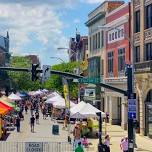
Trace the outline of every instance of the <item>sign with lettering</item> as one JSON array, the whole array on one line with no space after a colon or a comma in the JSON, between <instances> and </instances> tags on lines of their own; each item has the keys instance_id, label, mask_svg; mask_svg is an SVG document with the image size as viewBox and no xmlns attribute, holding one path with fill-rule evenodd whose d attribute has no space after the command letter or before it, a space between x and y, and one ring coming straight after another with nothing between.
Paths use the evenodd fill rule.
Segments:
<instances>
[{"instance_id":1,"label":"sign with lettering","mask_svg":"<svg viewBox=\"0 0 152 152\"><path fill-rule=\"evenodd\" d=\"M43 152L43 143L41 142L26 142L25 145L25 152Z\"/></svg>"}]
</instances>

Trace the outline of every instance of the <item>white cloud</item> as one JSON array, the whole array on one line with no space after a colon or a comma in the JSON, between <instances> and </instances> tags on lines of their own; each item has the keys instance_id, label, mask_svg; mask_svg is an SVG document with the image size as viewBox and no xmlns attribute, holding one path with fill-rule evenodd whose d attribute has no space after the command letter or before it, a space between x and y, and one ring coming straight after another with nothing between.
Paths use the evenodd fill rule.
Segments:
<instances>
[{"instance_id":1,"label":"white cloud","mask_svg":"<svg viewBox=\"0 0 152 152\"><path fill-rule=\"evenodd\" d=\"M74 19L73 23L77 23L76 24L80 23L80 19Z\"/></svg>"},{"instance_id":2,"label":"white cloud","mask_svg":"<svg viewBox=\"0 0 152 152\"><path fill-rule=\"evenodd\" d=\"M101 3L105 1L106 0L80 0L80 2L83 2L91 4Z\"/></svg>"},{"instance_id":3,"label":"white cloud","mask_svg":"<svg viewBox=\"0 0 152 152\"><path fill-rule=\"evenodd\" d=\"M28 44L29 45L31 45L32 41L34 40L40 43L41 47L41 51L40 49L37 50L37 54L39 54L40 58L44 61L41 62L46 62L46 60L48 56L48 54L53 54L53 56L56 56L56 48L60 46L67 47L68 43L68 39L64 36L62 31L64 28L64 23L60 20L60 16L57 14L56 9L57 6L54 7L45 3L40 5L24 5L21 3L0 3L0 18L1 22L0 27L2 29L6 32L8 30L9 30L10 36L10 41L11 47L10 51L16 54L24 54L28 52L32 54L32 53L36 53L35 51L29 51L34 49L33 48L29 48L30 50L26 50L23 48L28 48ZM67 59L66 55L63 55L63 59ZM33 42L32 46L36 45L40 45ZM67 1L69 5L70 4L70 0L64 0Z\"/></svg>"}]
</instances>

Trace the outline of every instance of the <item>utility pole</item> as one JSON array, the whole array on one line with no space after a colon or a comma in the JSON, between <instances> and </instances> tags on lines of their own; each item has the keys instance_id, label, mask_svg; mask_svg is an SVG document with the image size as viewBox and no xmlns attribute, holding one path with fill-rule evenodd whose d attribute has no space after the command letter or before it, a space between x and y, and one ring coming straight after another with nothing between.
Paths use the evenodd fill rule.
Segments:
<instances>
[{"instance_id":1,"label":"utility pole","mask_svg":"<svg viewBox=\"0 0 152 152\"><path fill-rule=\"evenodd\" d=\"M99 118L99 131L98 135L99 141L98 148L98 152L103 152L103 148L102 139L102 114L103 113L99 112L97 113L96 113Z\"/></svg>"},{"instance_id":2,"label":"utility pole","mask_svg":"<svg viewBox=\"0 0 152 152\"><path fill-rule=\"evenodd\" d=\"M136 119L136 96L134 92L133 91L133 73L131 65L128 65L127 68L127 85L128 91L127 89L128 93L128 152L134 152L134 130L133 132L134 128L134 119Z\"/></svg>"}]
</instances>

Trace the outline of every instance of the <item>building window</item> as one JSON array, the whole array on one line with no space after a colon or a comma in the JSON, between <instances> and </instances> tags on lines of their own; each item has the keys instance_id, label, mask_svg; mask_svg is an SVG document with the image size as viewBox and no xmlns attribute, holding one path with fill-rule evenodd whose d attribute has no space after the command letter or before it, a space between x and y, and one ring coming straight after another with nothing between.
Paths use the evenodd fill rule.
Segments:
<instances>
[{"instance_id":1,"label":"building window","mask_svg":"<svg viewBox=\"0 0 152 152\"><path fill-rule=\"evenodd\" d=\"M147 43L145 47L145 61L147 61L152 60L152 43Z\"/></svg>"},{"instance_id":2,"label":"building window","mask_svg":"<svg viewBox=\"0 0 152 152\"><path fill-rule=\"evenodd\" d=\"M93 42L91 42L92 40L90 36L90 52L92 52L92 47L91 43Z\"/></svg>"},{"instance_id":3,"label":"building window","mask_svg":"<svg viewBox=\"0 0 152 152\"><path fill-rule=\"evenodd\" d=\"M96 36L95 40L97 41L95 41L96 43L95 49L99 48L98 47L98 42L97 33Z\"/></svg>"},{"instance_id":4,"label":"building window","mask_svg":"<svg viewBox=\"0 0 152 152\"><path fill-rule=\"evenodd\" d=\"M115 39L117 39L117 30L115 33Z\"/></svg>"},{"instance_id":5,"label":"building window","mask_svg":"<svg viewBox=\"0 0 152 152\"><path fill-rule=\"evenodd\" d=\"M135 63L140 62L140 46L136 46L134 52L134 61Z\"/></svg>"},{"instance_id":6,"label":"building window","mask_svg":"<svg viewBox=\"0 0 152 152\"><path fill-rule=\"evenodd\" d=\"M112 40L114 40L114 33L112 33Z\"/></svg>"},{"instance_id":7,"label":"building window","mask_svg":"<svg viewBox=\"0 0 152 152\"><path fill-rule=\"evenodd\" d=\"M125 69L125 48L122 48L118 49L118 72L123 72Z\"/></svg>"},{"instance_id":8,"label":"building window","mask_svg":"<svg viewBox=\"0 0 152 152\"><path fill-rule=\"evenodd\" d=\"M121 32L121 30L118 30L118 38L120 38Z\"/></svg>"},{"instance_id":9,"label":"building window","mask_svg":"<svg viewBox=\"0 0 152 152\"><path fill-rule=\"evenodd\" d=\"M110 33L109 35L109 41L111 41L112 40L111 35Z\"/></svg>"},{"instance_id":10,"label":"building window","mask_svg":"<svg viewBox=\"0 0 152 152\"><path fill-rule=\"evenodd\" d=\"M95 50L95 35L93 35L93 50Z\"/></svg>"},{"instance_id":11,"label":"building window","mask_svg":"<svg viewBox=\"0 0 152 152\"><path fill-rule=\"evenodd\" d=\"M150 28L151 26L152 28L152 4L151 4L147 6L146 7L146 29Z\"/></svg>"},{"instance_id":12,"label":"building window","mask_svg":"<svg viewBox=\"0 0 152 152\"><path fill-rule=\"evenodd\" d=\"M135 33L140 32L140 11L136 11L135 14Z\"/></svg>"},{"instance_id":13,"label":"building window","mask_svg":"<svg viewBox=\"0 0 152 152\"><path fill-rule=\"evenodd\" d=\"M108 72L109 74L113 74L113 65L114 59L114 55L113 51L111 52L109 52L108 55Z\"/></svg>"},{"instance_id":14,"label":"building window","mask_svg":"<svg viewBox=\"0 0 152 152\"><path fill-rule=\"evenodd\" d=\"M104 31L102 31L101 34L101 47L105 46L104 45Z\"/></svg>"},{"instance_id":15,"label":"building window","mask_svg":"<svg viewBox=\"0 0 152 152\"><path fill-rule=\"evenodd\" d=\"M98 50L100 47L100 31L98 34Z\"/></svg>"},{"instance_id":16,"label":"building window","mask_svg":"<svg viewBox=\"0 0 152 152\"><path fill-rule=\"evenodd\" d=\"M121 29L121 37L124 37L124 29Z\"/></svg>"}]
</instances>

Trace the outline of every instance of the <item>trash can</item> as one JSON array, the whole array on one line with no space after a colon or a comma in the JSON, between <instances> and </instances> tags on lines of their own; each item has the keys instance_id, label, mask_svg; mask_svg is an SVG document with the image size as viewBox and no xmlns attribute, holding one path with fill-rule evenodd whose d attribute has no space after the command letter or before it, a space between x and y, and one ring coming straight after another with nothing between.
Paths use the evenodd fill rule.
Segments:
<instances>
[{"instance_id":1,"label":"trash can","mask_svg":"<svg viewBox=\"0 0 152 152\"><path fill-rule=\"evenodd\" d=\"M52 125L52 134L57 135L59 135L59 125Z\"/></svg>"}]
</instances>

